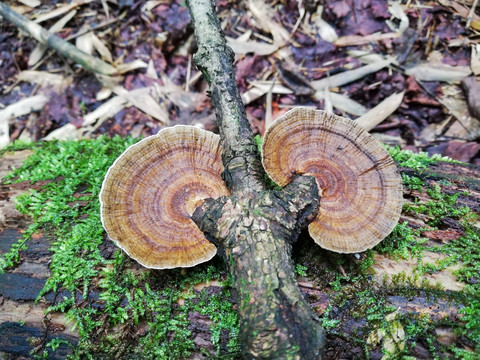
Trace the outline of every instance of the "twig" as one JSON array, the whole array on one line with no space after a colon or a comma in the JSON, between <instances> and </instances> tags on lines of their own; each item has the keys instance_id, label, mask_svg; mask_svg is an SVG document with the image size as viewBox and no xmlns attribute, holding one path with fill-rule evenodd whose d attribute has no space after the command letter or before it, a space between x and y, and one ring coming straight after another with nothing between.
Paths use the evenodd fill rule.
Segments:
<instances>
[{"instance_id":1,"label":"twig","mask_svg":"<svg viewBox=\"0 0 480 360\"><path fill-rule=\"evenodd\" d=\"M477 8L478 2L480 0L474 0L474 1L468 15L467 19L466 28L469 28L473 19L475 12L476 6Z\"/></svg>"},{"instance_id":2,"label":"twig","mask_svg":"<svg viewBox=\"0 0 480 360\"><path fill-rule=\"evenodd\" d=\"M189 54L188 59L187 70L186 74L185 87L185 91L189 91L190 82L191 74L191 67L192 63L191 61L191 57Z\"/></svg>"},{"instance_id":3,"label":"twig","mask_svg":"<svg viewBox=\"0 0 480 360\"><path fill-rule=\"evenodd\" d=\"M25 17L16 12L2 2L0 2L0 15L13 24L42 44L46 45L57 51L60 54L74 61L79 64L84 68L89 71L106 75L111 75L117 72L115 68L99 59L85 53L66 41L62 39L45 29L41 26L29 20Z\"/></svg>"}]
</instances>

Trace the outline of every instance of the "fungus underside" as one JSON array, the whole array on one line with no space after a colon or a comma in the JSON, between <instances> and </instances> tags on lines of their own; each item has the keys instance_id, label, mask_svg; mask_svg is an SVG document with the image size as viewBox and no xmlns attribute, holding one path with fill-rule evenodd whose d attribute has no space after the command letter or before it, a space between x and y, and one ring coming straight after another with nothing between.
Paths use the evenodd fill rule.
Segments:
<instances>
[{"instance_id":1,"label":"fungus underside","mask_svg":"<svg viewBox=\"0 0 480 360\"><path fill-rule=\"evenodd\" d=\"M107 241L100 224L98 194L104 174L119 154L136 140L104 137L94 140L30 144L13 144L6 151L33 147L34 154L8 177L9 182L48 180L43 189L20 196L17 208L34 219L23 238L10 252L0 256L0 271L5 272L15 267L23 248L28 247L30 235L41 230L52 242L51 274L42 293L65 290L68 295L48 311L63 312L74 321L80 336L80 341L73 351L72 358L96 358L120 353L126 358L141 354L146 359L178 359L202 350L195 348L189 328L191 314L198 313L212 320L211 338L217 353L207 355L230 359L237 358L239 348L237 343L238 319L230 300L229 281L221 261L217 259L190 269L153 271L137 267L134 262L118 250L108 260L103 257L99 247ZM404 339L397 344L395 357L409 354L417 342L424 343L433 359L448 351L458 358L473 359L475 355L456 345L443 345L436 339L435 328L439 326L448 327L473 346L480 342L480 251L477 244L480 240L480 231L471 225L476 215L468 209L456 205L459 194L445 195L436 186L430 187L421 180L403 176L405 185L423 191L432 201L422 202L414 199L404 210L428 214L433 229L444 216L453 216L464 229L464 235L450 243L427 249L449 255L437 264L418 265L413 275L399 274L388 283L372 286L371 271L374 254L378 252L394 256L400 261L411 258L421 259L426 246L420 229L415 229L405 222L399 223L389 237L373 250L369 250L363 260L357 261L351 256L329 253L318 247L295 250L296 274L313 280L330 295L329 305L321 317L324 327L332 338L341 339L346 347L363 349L366 359L374 351L390 351L384 345L387 338L401 327L405 333ZM421 294L432 299L448 300L461 308L464 324L447 319L434 320L427 315L396 312L387 299L391 295L411 297ZM459 260L463 260L455 276L468 284L458 293L441 291L440 285L421 281L423 274L435 273ZM390 153L401 166L419 169L439 160L390 148ZM352 319L365 319L365 323L349 335L344 334L340 320L348 312ZM193 289L194 284L217 280L223 285L218 293L208 294L205 289L199 292ZM99 299L78 307L72 294L98 293ZM35 354L41 358L58 345L58 341L52 341ZM147 323L149 327L144 336L131 336ZM373 335L384 337L375 344ZM103 330L109 335L95 336ZM114 326L121 330L108 333ZM338 269L340 265L346 271L342 274ZM304 239L301 243L314 244ZM309 301L315 303L314 295Z\"/></svg>"}]
</instances>

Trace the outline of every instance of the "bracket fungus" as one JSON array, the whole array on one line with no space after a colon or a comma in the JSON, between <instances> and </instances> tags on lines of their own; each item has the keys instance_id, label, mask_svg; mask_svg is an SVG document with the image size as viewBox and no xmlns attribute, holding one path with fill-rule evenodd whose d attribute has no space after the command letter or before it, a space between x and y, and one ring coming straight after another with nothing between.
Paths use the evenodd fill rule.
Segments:
<instances>
[{"instance_id":1,"label":"bracket fungus","mask_svg":"<svg viewBox=\"0 0 480 360\"><path fill-rule=\"evenodd\" d=\"M219 136L192 126L177 126L163 129L157 134L147 138L129 147L114 163L107 172L100 194L101 212L102 223L109 237L130 256L146 267L160 269L180 267L189 267L210 260L216 253L216 247L208 241L189 216L205 198L214 198L230 194L221 177L223 169Z\"/></svg>"},{"instance_id":2,"label":"bracket fungus","mask_svg":"<svg viewBox=\"0 0 480 360\"><path fill-rule=\"evenodd\" d=\"M297 173L314 176L320 189L321 197L319 214L308 227L310 234L317 244L326 249L341 253L351 253L362 252L375 246L391 232L399 219L403 202L403 190L401 177L393 160L385 149L366 131L351 120L321 111L305 108L295 108L273 122L265 134L262 149L262 160L265 170L272 180L281 186L286 186Z\"/></svg>"},{"instance_id":3,"label":"bracket fungus","mask_svg":"<svg viewBox=\"0 0 480 360\"><path fill-rule=\"evenodd\" d=\"M158 134L147 138L128 148L111 166L104 180L100 194L102 224L113 241L133 258L146 267L161 269L192 266L210 260L216 253L216 247L210 243L190 217L205 198L216 198L230 194L222 178L221 144L219 136L196 127L179 125L161 130ZM340 253L361 252L373 247L389 234L399 219L403 202L403 190L401 177L393 160L379 142L353 121L328 113L307 108L295 108L276 120L266 132L262 148L262 161L266 172L279 186L286 186L297 175L310 175L315 178L321 194L319 215L309 225L310 236L323 248Z\"/></svg>"}]
</instances>

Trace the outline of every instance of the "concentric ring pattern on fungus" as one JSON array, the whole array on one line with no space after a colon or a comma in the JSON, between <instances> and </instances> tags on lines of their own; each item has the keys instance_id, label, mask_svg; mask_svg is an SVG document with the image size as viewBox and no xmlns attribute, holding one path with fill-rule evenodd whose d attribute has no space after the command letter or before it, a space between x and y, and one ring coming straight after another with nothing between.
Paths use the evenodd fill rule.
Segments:
<instances>
[{"instance_id":1,"label":"concentric ring pattern on fungus","mask_svg":"<svg viewBox=\"0 0 480 360\"><path fill-rule=\"evenodd\" d=\"M175 126L161 130L157 135L149 137L130 147L115 161L108 171L103 183L100 195L102 223L109 237L130 256L146 267L160 269L180 267L189 267L210 260L216 253L216 249L192 221L190 216L205 198L216 198L229 193L221 177L223 168L219 135L191 126Z\"/></svg>"},{"instance_id":2,"label":"concentric ring pattern on fungus","mask_svg":"<svg viewBox=\"0 0 480 360\"><path fill-rule=\"evenodd\" d=\"M305 108L295 108L273 122L265 134L262 149L262 162L267 173L278 185L285 186L299 173L314 176L320 189L321 198L319 215L309 226L309 232L315 242L326 249L341 253L352 253L364 251L375 246L391 232L399 219L403 202L402 180L393 159L377 140L351 120L321 111Z\"/></svg>"}]
</instances>

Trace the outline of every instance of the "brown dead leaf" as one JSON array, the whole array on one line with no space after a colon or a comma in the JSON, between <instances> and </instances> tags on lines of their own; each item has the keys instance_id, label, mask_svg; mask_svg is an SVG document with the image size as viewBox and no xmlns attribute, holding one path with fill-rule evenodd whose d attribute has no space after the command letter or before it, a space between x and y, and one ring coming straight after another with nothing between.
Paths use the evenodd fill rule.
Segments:
<instances>
[{"instance_id":1,"label":"brown dead leaf","mask_svg":"<svg viewBox=\"0 0 480 360\"><path fill-rule=\"evenodd\" d=\"M0 148L5 147L10 142L9 133L9 121L10 119L25 115L35 111L41 110L49 100L48 96L42 95L36 95L31 97L20 100L8 106L0 111Z\"/></svg>"},{"instance_id":2,"label":"brown dead leaf","mask_svg":"<svg viewBox=\"0 0 480 360\"><path fill-rule=\"evenodd\" d=\"M17 77L17 81L25 81L25 82L38 84L42 87L48 87L50 91L51 89L58 93L62 92L62 91L72 83L73 79L72 77L65 77L59 74L54 74L44 71L25 70L19 73Z\"/></svg>"},{"instance_id":3,"label":"brown dead leaf","mask_svg":"<svg viewBox=\"0 0 480 360\"><path fill-rule=\"evenodd\" d=\"M409 28L409 19L399 1L388 1L389 5L388 10L394 19L400 20L398 27L394 24L394 22L390 20L386 20L386 24L388 25L390 29L395 31L401 34L404 33L407 28Z\"/></svg>"},{"instance_id":4,"label":"brown dead leaf","mask_svg":"<svg viewBox=\"0 0 480 360\"><path fill-rule=\"evenodd\" d=\"M89 55L92 55L94 47L93 45L93 41L92 36L93 38L93 34L92 32L88 32L76 38L75 44L78 49Z\"/></svg>"},{"instance_id":5,"label":"brown dead leaf","mask_svg":"<svg viewBox=\"0 0 480 360\"><path fill-rule=\"evenodd\" d=\"M360 117L356 119L357 123L368 131L374 128L383 121L394 112L395 112L402 103L405 92L401 92L390 96L384 100L379 104Z\"/></svg>"},{"instance_id":6,"label":"brown dead leaf","mask_svg":"<svg viewBox=\"0 0 480 360\"><path fill-rule=\"evenodd\" d=\"M392 59L388 59L383 61L372 64L366 65L352 70L348 70L341 73L326 77L322 79L311 82L312 87L317 90L323 91L325 87L330 88L342 86L344 85L362 78L372 73L376 72L385 67L391 64L393 61Z\"/></svg>"},{"instance_id":7,"label":"brown dead leaf","mask_svg":"<svg viewBox=\"0 0 480 360\"><path fill-rule=\"evenodd\" d=\"M318 100L325 100L325 110L327 110L330 105L334 108L346 113L357 116L361 116L367 112L367 108L361 104L346 95L328 91L327 89L323 91L317 91L313 96Z\"/></svg>"},{"instance_id":8,"label":"brown dead leaf","mask_svg":"<svg viewBox=\"0 0 480 360\"><path fill-rule=\"evenodd\" d=\"M248 0L248 7L251 12L258 21L258 25L265 31L271 34L273 38L274 45L278 47L282 46L289 40L290 36L289 32L281 25L274 21L272 14L274 13L274 9L268 4L263 1L257 0Z\"/></svg>"},{"instance_id":9,"label":"brown dead leaf","mask_svg":"<svg viewBox=\"0 0 480 360\"><path fill-rule=\"evenodd\" d=\"M292 89L297 96L309 96L313 95L315 91L310 85L305 77L291 65L286 62L278 61L275 64L276 69L282 81L291 89Z\"/></svg>"},{"instance_id":10,"label":"brown dead leaf","mask_svg":"<svg viewBox=\"0 0 480 360\"><path fill-rule=\"evenodd\" d=\"M77 0L79 1L74 1L70 4L63 5L55 9L37 17L34 21L34 22L38 24L40 23L51 19L62 15L74 9L75 8L84 4L92 2L94 0Z\"/></svg>"},{"instance_id":11,"label":"brown dead leaf","mask_svg":"<svg viewBox=\"0 0 480 360\"><path fill-rule=\"evenodd\" d=\"M115 66L117 70L116 74L123 74L130 71L142 68L144 68L148 67L148 64L143 61L139 59L137 59L131 62L125 63L124 63L116 65Z\"/></svg>"},{"instance_id":12,"label":"brown dead leaf","mask_svg":"<svg viewBox=\"0 0 480 360\"><path fill-rule=\"evenodd\" d=\"M91 33L91 38L92 44L95 49L100 55L102 59L110 63L114 62L113 61L112 56L109 50L103 42L92 32Z\"/></svg>"},{"instance_id":13,"label":"brown dead leaf","mask_svg":"<svg viewBox=\"0 0 480 360\"><path fill-rule=\"evenodd\" d=\"M242 54L253 53L262 56L269 55L278 50L279 47L275 45L253 41L247 41L235 39L226 36L227 43L232 49L236 54Z\"/></svg>"},{"instance_id":14,"label":"brown dead leaf","mask_svg":"<svg viewBox=\"0 0 480 360\"><path fill-rule=\"evenodd\" d=\"M471 74L471 69L466 66L451 66L437 63L433 64L425 63L405 70L405 74L412 76L416 79L420 81L434 81L451 82L460 81L467 76Z\"/></svg>"},{"instance_id":15,"label":"brown dead leaf","mask_svg":"<svg viewBox=\"0 0 480 360\"><path fill-rule=\"evenodd\" d=\"M39 0L20 0L18 1L25 5L33 8L38 7L40 4L41 6L41 1Z\"/></svg>"},{"instance_id":16,"label":"brown dead leaf","mask_svg":"<svg viewBox=\"0 0 480 360\"><path fill-rule=\"evenodd\" d=\"M127 105L128 101L120 96L115 96L109 100L101 105L96 109L92 112L84 116L84 120L82 126L90 126L106 120L107 119L112 117L120 111Z\"/></svg>"},{"instance_id":17,"label":"brown dead leaf","mask_svg":"<svg viewBox=\"0 0 480 360\"><path fill-rule=\"evenodd\" d=\"M140 88L128 91L124 88L120 86L116 86L113 91L119 96L129 101L132 105L136 107L145 113L151 116L157 120L163 125L169 124L169 114L165 107L161 106L158 100L157 90L153 86L151 87Z\"/></svg>"},{"instance_id":18,"label":"brown dead leaf","mask_svg":"<svg viewBox=\"0 0 480 360\"><path fill-rule=\"evenodd\" d=\"M441 105L437 99L428 94L417 82L414 77L410 76L407 80L406 84L407 86L405 99L404 100L406 104L412 103L430 106L439 106Z\"/></svg>"},{"instance_id":19,"label":"brown dead leaf","mask_svg":"<svg viewBox=\"0 0 480 360\"><path fill-rule=\"evenodd\" d=\"M324 20L322 18L323 6L318 6L316 13L312 15L311 20L312 20L312 24L317 30L319 34L322 39L328 42L334 42L339 38L334 28ZM310 29L311 32L316 29Z\"/></svg>"},{"instance_id":20,"label":"brown dead leaf","mask_svg":"<svg viewBox=\"0 0 480 360\"><path fill-rule=\"evenodd\" d=\"M329 6L337 17L340 18L344 17L351 11L351 7L349 5L346 1L341 0L339 1L332 1L329 5Z\"/></svg>"},{"instance_id":21,"label":"brown dead leaf","mask_svg":"<svg viewBox=\"0 0 480 360\"><path fill-rule=\"evenodd\" d=\"M280 84L275 84L271 81L257 81L250 84L254 86L242 94L242 99L245 105L250 104L250 103L266 94L270 91L274 94L293 94L293 91L284 86Z\"/></svg>"},{"instance_id":22,"label":"brown dead leaf","mask_svg":"<svg viewBox=\"0 0 480 360\"><path fill-rule=\"evenodd\" d=\"M369 51L354 49L347 51L347 54L358 59L361 63L366 64L372 64L387 60L388 59L389 60L394 64L396 64L396 59L392 57L388 56L385 56L377 53L373 53Z\"/></svg>"},{"instance_id":23,"label":"brown dead leaf","mask_svg":"<svg viewBox=\"0 0 480 360\"><path fill-rule=\"evenodd\" d=\"M480 121L473 117L469 111L468 104L463 93L459 87L454 85L446 85L442 87L443 96L439 100L457 120L456 122L452 124L445 134L445 136L452 138L468 140L476 140L480 135Z\"/></svg>"},{"instance_id":24,"label":"brown dead leaf","mask_svg":"<svg viewBox=\"0 0 480 360\"><path fill-rule=\"evenodd\" d=\"M470 66L474 75L480 75L480 44L473 44L472 47L471 59Z\"/></svg>"},{"instance_id":25,"label":"brown dead leaf","mask_svg":"<svg viewBox=\"0 0 480 360\"><path fill-rule=\"evenodd\" d=\"M149 12L158 6L165 3L165 1L163 0L148 0L150 1L146 1L142 8L141 7L142 12Z\"/></svg>"},{"instance_id":26,"label":"brown dead leaf","mask_svg":"<svg viewBox=\"0 0 480 360\"><path fill-rule=\"evenodd\" d=\"M70 123L67 124L54 130L42 139L45 140L78 140L81 136L81 132L78 130L76 126Z\"/></svg>"},{"instance_id":27,"label":"brown dead leaf","mask_svg":"<svg viewBox=\"0 0 480 360\"><path fill-rule=\"evenodd\" d=\"M151 58L148 63L148 64L145 75L150 78L156 80L159 78L154 66L153 60ZM187 87L189 82L188 79L186 79Z\"/></svg>"},{"instance_id":28,"label":"brown dead leaf","mask_svg":"<svg viewBox=\"0 0 480 360\"><path fill-rule=\"evenodd\" d=\"M438 0L440 4L444 6L453 8L457 14L461 16L466 19L469 17L470 9L455 1L447 0ZM480 16L479 16L474 13L473 12L470 24L470 26L476 30L480 30Z\"/></svg>"},{"instance_id":29,"label":"brown dead leaf","mask_svg":"<svg viewBox=\"0 0 480 360\"><path fill-rule=\"evenodd\" d=\"M449 142L447 147L442 153L443 156L447 156L453 159L464 162L468 163L479 154L480 150L480 144L476 142L465 142L454 140Z\"/></svg>"}]
</instances>

